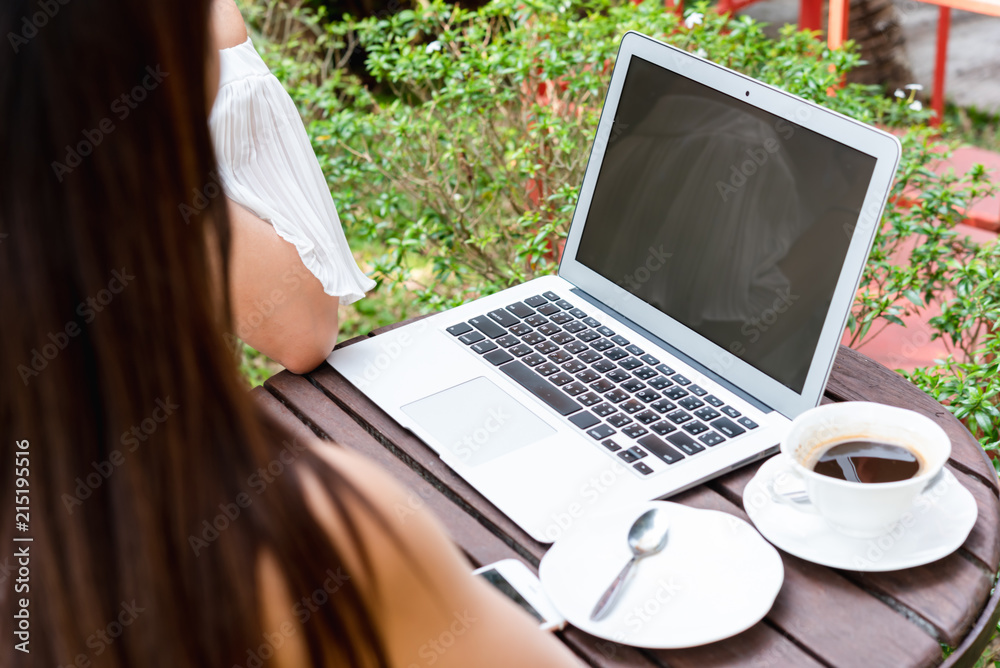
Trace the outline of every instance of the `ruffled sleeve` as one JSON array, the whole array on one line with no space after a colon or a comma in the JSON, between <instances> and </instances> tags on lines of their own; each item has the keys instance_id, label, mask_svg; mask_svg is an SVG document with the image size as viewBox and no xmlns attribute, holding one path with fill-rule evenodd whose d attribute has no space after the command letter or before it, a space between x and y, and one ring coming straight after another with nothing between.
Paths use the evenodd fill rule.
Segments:
<instances>
[{"instance_id":1,"label":"ruffled sleeve","mask_svg":"<svg viewBox=\"0 0 1000 668\"><path fill-rule=\"evenodd\" d=\"M330 192L295 105L276 77L270 72L248 38L245 43L220 51L220 89L210 116L210 126L219 165L219 177L227 196L273 226L279 236L295 246L305 266L321 283L326 294L338 296L345 305L357 301L376 284L359 269L350 251Z\"/></svg>"}]
</instances>

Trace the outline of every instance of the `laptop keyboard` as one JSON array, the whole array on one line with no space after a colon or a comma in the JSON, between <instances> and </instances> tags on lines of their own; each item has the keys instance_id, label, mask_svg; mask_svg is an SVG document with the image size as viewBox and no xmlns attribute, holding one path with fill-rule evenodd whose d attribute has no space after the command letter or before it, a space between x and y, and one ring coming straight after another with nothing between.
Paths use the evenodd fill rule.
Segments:
<instances>
[{"instance_id":1,"label":"laptop keyboard","mask_svg":"<svg viewBox=\"0 0 1000 668\"><path fill-rule=\"evenodd\" d=\"M550 291L450 326L445 330L563 417L645 477L759 427L756 423L728 402L715 396L556 293Z\"/></svg>"}]
</instances>

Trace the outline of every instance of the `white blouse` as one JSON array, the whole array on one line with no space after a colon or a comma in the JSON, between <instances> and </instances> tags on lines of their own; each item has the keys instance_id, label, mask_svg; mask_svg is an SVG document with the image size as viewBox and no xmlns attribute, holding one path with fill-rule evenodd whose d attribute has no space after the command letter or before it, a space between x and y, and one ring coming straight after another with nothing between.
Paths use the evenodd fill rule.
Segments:
<instances>
[{"instance_id":1,"label":"white blouse","mask_svg":"<svg viewBox=\"0 0 1000 668\"><path fill-rule=\"evenodd\" d=\"M305 266L321 283L326 294L340 297L341 303L349 304L361 298L376 284L360 270L350 251L328 186L310 143L298 111L290 97L263 61L248 38L243 44L220 51L220 87L209 121L219 167L219 176L227 196L273 226L280 237L295 246Z\"/></svg>"}]
</instances>

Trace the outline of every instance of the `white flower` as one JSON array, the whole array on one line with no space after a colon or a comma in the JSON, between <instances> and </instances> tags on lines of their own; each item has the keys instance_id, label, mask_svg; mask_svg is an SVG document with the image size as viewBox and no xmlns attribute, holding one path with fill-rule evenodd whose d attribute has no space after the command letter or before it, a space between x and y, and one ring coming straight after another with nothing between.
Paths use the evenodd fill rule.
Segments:
<instances>
[{"instance_id":1,"label":"white flower","mask_svg":"<svg viewBox=\"0 0 1000 668\"><path fill-rule=\"evenodd\" d=\"M915 111L919 111L922 109L922 105L920 101L919 100L915 100L910 104L908 105L911 110Z\"/></svg>"},{"instance_id":2,"label":"white flower","mask_svg":"<svg viewBox=\"0 0 1000 668\"><path fill-rule=\"evenodd\" d=\"M906 97L906 94L900 89L896 89L894 95L897 98L902 99Z\"/></svg>"},{"instance_id":3,"label":"white flower","mask_svg":"<svg viewBox=\"0 0 1000 668\"><path fill-rule=\"evenodd\" d=\"M684 24L687 29L691 29L696 25L702 24L704 16L702 13L692 12L684 19Z\"/></svg>"},{"instance_id":4,"label":"white flower","mask_svg":"<svg viewBox=\"0 0 1000 668\"><path fill-rule=\"evenodd\" d=\"M923 90L923 86L919 84L915 83L911 83L913 84L909 84L904 87L906 90L917 91L921 91Z\"/></svg>"},{"instance_id":5,"label":"white flower","mask_svg":"<svg viewBox=\"0 0 1000 668\"><path fill-rule=\"evenodd\" d=\"M706 50L703 48L699 47L693 54L701 58L707 58L708 54Z\"/></svg>"},{"instance_id":6,"label":"white flower","mask_svg":"<svg viewBox=\"0 0 1000 668\"><path fill-rule=\"evenodd\" d=\"M426 53L430 54L430 53L439 51L442 49L442 45L439 40L435 40L426 45L425 50Z\"/></svg>"}]
</instances>

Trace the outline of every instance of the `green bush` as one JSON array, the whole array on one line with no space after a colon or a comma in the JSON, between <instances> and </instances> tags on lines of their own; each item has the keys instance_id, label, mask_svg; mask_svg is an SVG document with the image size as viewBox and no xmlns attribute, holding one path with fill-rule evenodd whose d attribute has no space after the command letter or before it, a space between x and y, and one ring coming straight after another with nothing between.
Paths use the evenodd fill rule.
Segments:
<instances>
[{"instance_id":1,"label":"green bush","mask_svg":"<svg viewBox=\"0 0 1000 668\"><path fill-rule=\"evenodd\" d=\"M929 167L949 150L924 127L929 112L875 88L852 84L838 88L844 74L860 62L854 46L831 52L815 35L786 26L776 41L765 37L761 25L745 17L729 19L696 6L683 19L665 10L659 0L637 4L604 0L495 0L479 10L464 10L435 0L416 10L362 20L327 21L292 9L275 19L276 1L252 7L253 20L280 43L264 54L299 104L352 242L378 250L368 259L382 294L404 309L431 310L455 304L555 270L559 245L569 224L619 41L626 30L637 30L868 123L896 128L904 147L903 160L848 326L856 346L908 312L922 312L931 303L943 304L943 314L930 322L956 351L956 357L910 375L913 381L950 407L986 445L996 444L998 423L997 306L1000 289L996 245L980 247L954 233L962 211L988 188L982 168L961 176L937 176ZM365 51L367 84L330 63L343 63L356 48ZM908 254L909 264L889 261Z\"/></svg>"}]
</instances>

